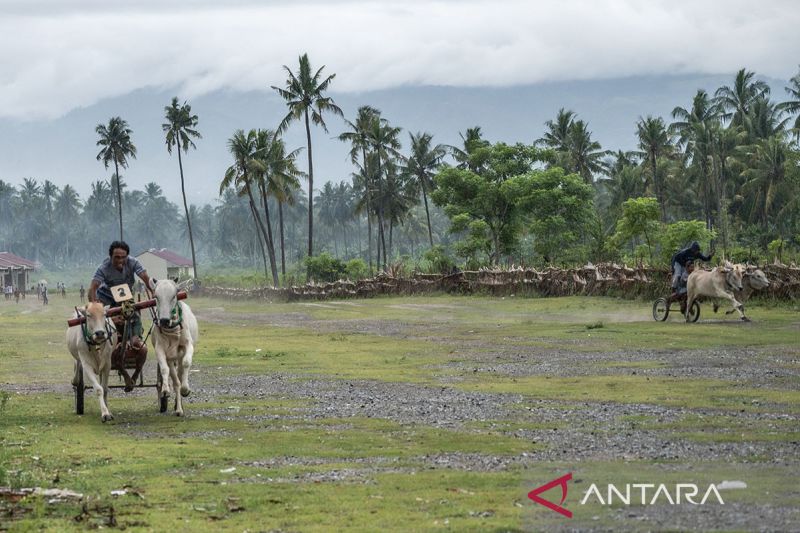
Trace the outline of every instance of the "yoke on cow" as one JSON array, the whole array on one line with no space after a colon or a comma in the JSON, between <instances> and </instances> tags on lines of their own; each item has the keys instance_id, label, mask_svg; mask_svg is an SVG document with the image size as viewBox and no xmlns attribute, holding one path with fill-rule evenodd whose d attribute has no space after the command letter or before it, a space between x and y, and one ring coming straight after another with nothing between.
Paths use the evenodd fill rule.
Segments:
<instances>
[{"instance_id":1,"label":"yoke on cow","mask_svg":"<svg viewBox=\"0 0 800 533\"><path fill-rule=\"evenodd\" d=\"M133 332L133 324L134 318L139 311L146 309L152 311L156 304L155 298L134 302L132 295L126 286L112 287L112 292L118 300L119 306L109 308L106 312L106 319L112 322L117 331L116 342L112 356L111 370L116 370L125 381L125 385L109 385L108 388L121 388L128 392L137 387L146 388L156 388L159 400L159 409L161 413L167 411L167 401L162 394L162 375L156 368L156 383L145 384L142 371L147 355L146 350L135 349L129 345ZM76 413L80 415L84 413L84 391L88 388L83 377L83 372L80 367L77 373L78 381L74 386ZM79 326L83 328L87 318L78 312L76 317L68 320L68 327ZM188 296L185 290L177 293L177 300L183 300ZM128 375L127 370L134 370L133 377ZM149 335L149 331L143 340L143 345Z\"/></svg>"}]
</instances>

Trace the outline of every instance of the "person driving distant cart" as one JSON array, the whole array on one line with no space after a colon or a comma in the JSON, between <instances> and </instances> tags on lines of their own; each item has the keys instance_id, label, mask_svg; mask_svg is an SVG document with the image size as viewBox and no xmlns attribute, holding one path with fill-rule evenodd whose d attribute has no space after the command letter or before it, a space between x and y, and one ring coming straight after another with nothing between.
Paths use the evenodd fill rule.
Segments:
<instances>
[{"instance_id":1,"label":"person driving distant cart","mask_svg":"<svg viewBox=\"0 0 800 533\"><path fill-rule=\"evenodd\" d=\"M714 254L712 251L707 257L702 254L699 243L695 240L690 246L679 251L671 258L672 275L672 290L677 291L680 287L680 282L686 271L687 263L694 262L698 259L706 262L710 261Z\"/></svg>"}]
</instances>

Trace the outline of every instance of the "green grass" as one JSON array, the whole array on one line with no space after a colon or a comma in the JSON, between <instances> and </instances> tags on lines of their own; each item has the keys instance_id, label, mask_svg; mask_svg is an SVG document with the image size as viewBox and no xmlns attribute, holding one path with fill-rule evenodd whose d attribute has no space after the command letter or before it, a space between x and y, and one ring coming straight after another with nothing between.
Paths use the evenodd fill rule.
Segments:
<instances>
[{"instance_id":1,"label":"green grass","mask_svg":"<svg viewBox=\"0 0 800 533\"><path fill-rule=\"evenodd\" d=\"M32 497L15 506L15 519L2 522L11 505L0 501L0 525L14 531L58 531L108 527L112 514L117 526L132 530L263 530L324 531L350 529L362 531L403 530L511 531L565 527L559 516L526 500L527 491L571 470L576 480L567 504L577 513L571 527L638 528L640 523L619 521L617 510L591 505L581 509L576 502L590 482L718 482L724 479L746 479L749 490L725 492L726 503L797 507L798 493L788 488L799 472L797 462L773 466L767 457L752 456L748 462L622 461L539 462L492 472L430 467L430 457L442 454L477 454L512 459L545 447L520 436L527 431L568 429L563 422L535 420L537 401L545 400L567 412L594 402L646 404L687 410L678 420L663 421L651 416L627 417L624 423L669 438L705 443L768 443L790 446L800 438L794 423L777 415L800 413L800 385L791 378L767 383L686 377L678 367L670 377L670 351L749 347L767 364L790 370L798 369L798 311L788 306L751 306L752 324L712 316L706 304L700 324L652 321L648 302L579 297L544 299L439 296L286 304L196 299L189 301L200 317L201 340L195 355L195 370L225 380L277 372L289 379L373 380L458 388L464 391L521 395L522 400L502 419L473 421L447 428L369 418L314 418L306 415L311 400L281 395L223 395L206 404L193 395L185 402L186 418L158 414L154 392L126 395L116 389L109 394L114 423L101 424L96 399L87 394L85 417L72 414L71 359L64 346L65 321L75 301L52 297L48 309L30 298L24 303L0 302L0 486L65 488L86 494L89 501L52 504ZM573 352L582 372L574 377L542 375L516 376L477 370L492 353L523 353L527 362L545 361L557 351ZM642 350L667 354L657 360L635 357ZM742 413L768 413L775 416L755 421ZM125 488L128 495L114 498L110 491ZM591 354L608 354L600 363Z\"/></svg>"}]
</instances>

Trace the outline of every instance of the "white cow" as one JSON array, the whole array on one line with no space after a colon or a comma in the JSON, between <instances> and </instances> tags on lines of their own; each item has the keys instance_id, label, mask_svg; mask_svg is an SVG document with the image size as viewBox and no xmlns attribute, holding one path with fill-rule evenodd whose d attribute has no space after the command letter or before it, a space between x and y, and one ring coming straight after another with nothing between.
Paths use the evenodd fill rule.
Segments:
<instances>
[{"instance_id":1,"label":"white cow","mask_svg":"<svg viewBox=\"0 0 800 533\"><path fill-rule=\"evenodd\" d=\"M724 298L730 301L734 309L738 311L742 320L749 321L743 311L743 305L734 297L734 291L742 291L742 277L744 270L743 265L733 265L727 260L723 266L716 267L710 271L696 270L689 275L687 282L687 298L686 317L688 322L691 306L698 297Z\"/></svg>"},{"instance_id":2,"label":"white cow","mask_svg":"<svg viewBox=\"0 0 800 533\"><path fill-rule=\"evenodd\" d=\"M190 395L189 376L195 344L198 339L198 326L196 318L187 304L177 300L178 288L173 281L166 279L153 282L156 302L156 323L151 336L156 355L162 382L162 397L168 398L171 394L175 394L175 413L178 417L183 415L181 398Z\"/></svg>"},{"instance_id":3,"label":"white cow","mask_svg":"<svg viewBox=\"0 0 800 533\"><path fill-rule=\"evenodd\" d=\"M742 309L744 312L744 305L747 301L752 293L769 287L770 283L763 271L753 266L747 266L743 274L742 281L742 290L734 293L735 298L743 305ZM719 306L715 301L714 306L714 313L718 311ZM734 312L735 308L726 311L726 315Z\"/></svg>"},{"instance_id":4,"label":"white cow","mask_svg":"<svg viewBox=\"0 0 800 533\"><path fill-rule=\"evenodd\" d=\"M99 400L102 422L114 419L107 406L108 381L111 364L111 355L116 333L106 320L106 312L108 308L97 302L91 302L78 311L77 317L83 316L86 320L84 324L77 326L69 327L66 332L66 339L68 348L75 360L75 372L72 382L74 386L78 386L80 382L80 369L81 365L85 381L91 385Z\"/></svg>"}]
</instances>

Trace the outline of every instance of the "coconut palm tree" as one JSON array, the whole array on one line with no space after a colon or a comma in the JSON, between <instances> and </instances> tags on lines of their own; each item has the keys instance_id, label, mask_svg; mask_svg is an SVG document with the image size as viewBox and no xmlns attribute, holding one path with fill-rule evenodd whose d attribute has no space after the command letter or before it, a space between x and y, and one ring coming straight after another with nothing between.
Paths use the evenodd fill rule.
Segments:
<instances>
[{"instance_id":1,"label":"coconut palm tree","mask_svg":"<svg viewBox=\"0 0 800 533\"><path fill-rule=\"evenodd\" d=\"M328 132L327 126L323 118L323 112L329 112L343 117L342 110L336 105L332 99L322 95L328 89L336 74L332 74L321 80L324 65L313 74L307 53L299 57L299 69L295 74L285 64L283 67L288 75L284 89L272 86L286 102L289 111L277 128L277 133L283 133L293 121L303 119L305 124L307 143L309 194L308 199L308 257L313 256L313 165L310 122L322 127L324 131Z\"/></svg>"},{"instance_id":2,"label":"coconut palm tree","mask_svg":"<svg viewBox=\"0 0 800 533\"><path fill-rule=\"evenodd\" d=\"M467 169L480 175L483 170L483 165L471 158L480 148L484 148L490 146L490 142L484 139L480 126L476 126L468 129L463 133L459 132L463 148L452 146L447 146L457 163L458 168Z\"/></svg>"},{"instance_id":3,"label":"coconut palm tree","mask_svg":"<svg viewBox=\"0 0 800 533\"><path fill-rule=\"evenodd\" d=\"M694 98L691 110L687 110L681 107L675 107L672 112L672 117L677 119L669 128L670 133L677 135L677 147L684 147L684 160L690 167L694 175L700 180L703 193L703 210L707 226L710 230L713 225L712 209L713 205L712 198L714 189L712 169L714 142L717 134L720 112L719 107L715 105L704 90L698 90ZM719 207L722 201L718 198L716 203ZM719 218L723 213L717 212Z\"/></svg>"},{"instance_id":4,"label":"coconut palm tree","mask_svg":"<svg viewBox=\"0 0 800 533\"><path fill-rule=\"evenodd\" d=\"M267 233L258 211L252 189L255 179L254 174L260 169L261 164L256 158L256 152L257 134L256 130L251 130L246 134L239 128L228 141L229 152L234 157L234 164L228 168L220 185L220 195L229 187L234 187L240 195L247 195L252 216L255 222L256 229L260 232L259 242L264 263L265 277L269 279L269 271L267 265L267 256L264 245L268 238ZM278 281L273 278L276 287Z\"/></svg>"},{"instance_id":5,"label":"coconut palm tree","mask_svg":"<svg viewBox=\"0 0 800 533\"><path fill-rule=\"evenodd\" d=\"M128 168L128 158L136 159L137 150L131 139L132 130L128 127L128 123L120 117L112 117L109 121L108 125L98 124L95 129L100 138L95 144L102 147L95 159L103 162L105 168L108 169L109 163L113 161L115 169L115 177L119 218L120 240L123 240L122 197L119 172L119 167Z\"/></svg>"},{"instance_id":6,"label":"coconut palm tree","mask_svg":"<svg viewBox=\"0 0 800 533\"><path fill-rule=\"evenodd\" d=\"M573 122L569 129L568 136L567 154L569 163L569 170L581 176L588 185L594 183L594 173L606 173L608 169L604 161L609 152L603 151L599 142L591 140L591 133L588 129L588 125L581 119Z\"/></svg>"},{"instance_id":7,"label":"coconut palm tree","mask_svg":"<svg viewBox=\"0 0 800 533\"><path fill-rule=\"evenodd\" d=\"M645 119L640 118L637 124L637 134L639 141L640 154L643 158L642 164L648 164L651 171L651 175L652 181L661 210L661 218L662 222L666 222L666 210L662 184L658 173L657 162L659 157L666 155L671 151L671 141L663 120L661 117L654 118L649 116Z\"/></svg>"},{"instance_id":8,"label":"coconut palm tree","mask_svg":"<svg viewBox=\"0 0 800 533\"><path fill-rule=\"evenodd\" d=\"M381 118L370 123L369 140L372 150L376 153L377 173L376 171L378 199L377 205L380 241L383 253L384 270L387 266L386 243L384 231L385 220L384 213L384 203L385 197L383 189L383 175L387 174L389 165L397 158L401 157L399 152L401 145L398 139L401 128L391 126L386 119Z\"/></svg>"},{"instance_id":9,"label":"coconut palm tree","mask_svg":"<svg viewBox=\"0 0 800 533\"><path fill-rule=\"evenodd\" d=\"M181 184L181 189L185 216L185 220L188 226L188 233L191 249L194 278L199 278L196 258L194 241L188 204L186 199L184 173L182 165L181 150L187 154L190 147L196 150L196 146L192 139L199 139L203 137L196 129L199 120L197 114L192 114L190 105L186 102L179 106L177 97L173 97L170 105L164 108L166 122L162 124L162 129L165 134L165 137L168 153L172 154L173 147L177 147Z\"/></svg>"},{"instance_id":10,"label":"coconut palm tree","mask_svg":"<svg viewBox=\"0 0 800 533\"><path fill-rule=\"evenodd\" d=\"M555 121L549 120L544 123L547 129L542 138L536 140L534 144L539 144L547 147L552 148L558 152L568 152L570 143L569 139L570 135L570 131L573 125L576 115L573 111L560 108L557 114Z\"/></svg>"},{"instance_id":11,"label":"coconut palm tree","mask_svg":"<svg viewBox=\"0 0 800 533\"><path fill-rule=\"evenodd\" d=\"M438 144L432 147L432 134L419 132L415 135L409 132L411 143L411 153L406 161L404 171L413 176L422 191L427 221L427 227L430 247L433 247L433 243L427 192L435 187L432 177L446 153L445 145Z\"/></svg>"},{"instance_id":12,"label":"coconut palm tree","mask_svg":"<svg viewBox=\"0 0 800 533\"><path fill-rule=\"evenodd\" d=\"M287 154L284 141L278 136L274 135L270 143L270 148L266 155L265 160L267 167L266 177L267 193L275 198L278 206L280 247L281 251L281 272L285 279L286 272L284 234L284 204L294 205L295 193L300 187L299 179L305 175L296 168L296 157L302 149L298 148Z\"/></svg>"},{"instance_id":13,"label":"coconut palm tree","mask_svg":"<svg viewBox=\"0 0 800 533\"><path fill-rule=\"evenodd\" d=\"M785 197L788 183L786 171L788 148L781 135L774 135L766 139L759 140L754 146L746 148L747 152L746 156L749 161L747 168L741 173L746 182L742 186L742 191L751 199L750 220L760 222L765 233L768 229L768 224L781 197Z\"/></svg>"},{"instance_id":14,"label":"coconut palm tree","mask_svg":"<svg viewBox=\"0 0 800 533\"><path fill-rule=\"evenodd\" d=\"M62 189L56 200L54 208L54 212L56 223L56 227L60 229L63 245L62 253L65 259L69 259L71 255L71 243L73 234L79 221L81 202L76 190L71 185L67 184Z\"/></svg>"},{"instance_id":15,"label":"coconut palm tree","mask_svg":"<svg viewBox=\"0 0 800 533\"><path fill-rule=\"evenodd\" d=\"M723 112L723 119L731 121L732 126L741 126L752 104L756 99L768 97L770 90L769 86L764 81L754 81L755 73L741 69L736 75L732 87L724 86L717 89L715 93L716 104Z\"/></svg>"},{"instance_id":16,"label":"coconut palm tree","mask_svg":"<svg viewBox=\"0 0 800 533\"><path fill-rule=\"evenodd\" d=\"M380 111L369 106L362 106L358 109L355 123L345 120L350 130L339 135L339 140L351 143L350 157L353 164L358 165L358 157L361 156L362 168L366 168L367 162L367 151L371 146L369 140L369 132L372 128L371 123L380 119ZM370 277L373 273L372 258L372 198L371 191L373 187L364 181L365 205L367 219L368 251L367 255ZM365 179L370 174L364 173Z\"/></svg>"},{"instance_id":17,"label":"coconut palm tree","mask_svg":"<svg viewBox=\"0 0 800 533\"><path fill-rule=\"evenodd\" d=\"M779 104L780 108L791 115L797 114L793 127L795 138L796 140L800 140L800 72L790 79L790 86L784 88L789 95L790 100Z\"/></svg>"}]
</instances>

